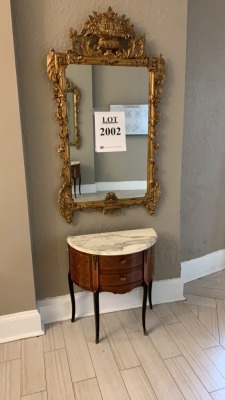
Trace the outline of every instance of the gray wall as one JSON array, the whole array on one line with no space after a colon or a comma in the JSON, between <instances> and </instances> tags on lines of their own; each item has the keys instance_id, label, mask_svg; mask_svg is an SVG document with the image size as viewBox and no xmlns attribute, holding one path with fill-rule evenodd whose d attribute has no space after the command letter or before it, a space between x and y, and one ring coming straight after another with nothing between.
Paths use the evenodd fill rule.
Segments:
<instances>
[{"instance_id":1,"label":"gray wall","mask_svg":"<svg viewBox=\"0 0 225 400\"><path fill-rule=\"evenodd\" d=\"M24 163L19 110L15 62L10 5L8 0L2 0L0 3L0 52L1 56L0 75L0 107L1 111L0 126L1 145L0 150L0 185L1 189L0 204L0 252L1 256L0 265L0 315L10 314L24 311L33 310L36 308L30 235Z\"/></svg>"},{"instance_id":2,"label":"gray wall","mask_svg":"<svg viewBox=\"0 0 225 400\"><path fill-rule=\"evenodd\" d=\"M111 104L148 104L148 94L149 74L147 68L128 67L94 66L93 73L94 104L97 111L109 111ZM126 135L127 152L105 153L95 153L96 181L101 182L134 181L145 181L147 178L147 136L143 135L137 136Z\"/></svg>"},{"instance_id":3,"label":"gray wall","mask_svg":"<svg viewBox=\"0 0 225 400\"><path fill-rule=\"evenodd\" d=\"M32 240L32 250L37 298L44 298L68 293L67 280L68 260L66 248L66 236L95 232L150 227L155 228L159 236L156 259L155 279L174 278L180 276L180 188L182 144L185 72L187 1L183 0L128 0L123 2L116 0L91 0L87 1L75 0L42 0L36 1L19 0L11 2L12 10L20 102L26 171ZM166 78L161 109L162 119L159 127L161 148L158 156L159 176L162 189L162 196L155 215L149 217L144 207L136 207L122 211L121 215L103 215L97 212L76 213L72 224L68 225L60 215L57 203L57 194L59 187L59 176L61 168L61 161L57 154L58 140L58 127L54 117L55 108L51 86L46 73L46 55L50 48L54 47L56 51L66 51L69 47L69 30L71 26L79 31L93 10L104 11L111 5L119 14L126 14L135 25L137 33L146 33L147 51L154 55L162 53L166 60Z\"/></svg>"},{"instance_id":4,"label":"gray wall","mask_svg":"<svg viewBox=\"0 0 225 400\"><path fill-rule=\"evenodd\" d=\"M187 51L184 131L181 200L181 226L182 260L191 259L225 248L225 180L224 176L225 166L225 53L224 45L225 31L224 19L225 15L225 2L221 0L189 0L188 9Z\"/></svg>"},{"instance_id":5,"label":"gray wall","mask_svg":"<svg viewBox=\"0 0 225 400\"><path fill-rule=\"evenodd\" d=\"M148 99L149 73L147 68L109 66L69 65L66 71L66 76L73 85L78 87L80 91L79 118L79 127L81 138L81 145L79 151L74 146L70 146L70 152L71 160L77 160L81 161L82 184L86 184L100 182L135 181L139 180L144 181L147 179L147 135L126 135L126 141L127 151L123 152L98 153L94 151L95 146L94 139L94 111L110 111L110 104L148 104ZM68 104L68 113L70 137L74 138L73 98L71 92Z\"/></svg>"}]
</instances>

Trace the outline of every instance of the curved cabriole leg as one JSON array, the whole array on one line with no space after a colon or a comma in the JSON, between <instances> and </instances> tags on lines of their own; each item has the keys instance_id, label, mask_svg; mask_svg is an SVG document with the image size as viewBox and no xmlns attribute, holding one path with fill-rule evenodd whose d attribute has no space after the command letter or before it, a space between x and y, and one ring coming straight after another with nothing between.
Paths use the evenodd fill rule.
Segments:
<instances>
[{"instance_id":1,"label":"curved cabriole leg","mask_svg":"<svg viewBox=\"0 0 225 400\"><path fill-rule=\"evenodd\" d=\"M95 322L96 338L95 342L97 343L95 344L99 343L99 293L98 291L93 293L94 305Z\"/></svg>"},{"instance_id":2,"label":"curved cabriole leg","mask_svg":"<svg viewBox=\"0 0 225 400\"><path fill-rule=\"evenodd\" d=\"M152 281L150 281L148 289L148 293L149 305L150 309L152 309Z\"/></svg>"},{"instance_id":3,"label":"curved cabriole leg","mask_svg":"<svg viewBox=\"0 0 225 400\"><path fill-rule=\"evenodd\" d=\"M81 175L79 178L79 193L81 196Z\"/></svg>"},{"instance_id":4,"label":"curved cabriole leg","mask_svg":"<svg viewBox=\"0 0 225 400\"><path fill-rule=\"evenodd\" d=\"M148 286L145 282L143 285L143 298L142 315L142 323L144 334L144 335L148 335L146 328L145 318L146 316L146 308L147 298L148 290Z\"/></svg>"},{"instance_id":5,"label":"curved cabriole leg","mask_svg":"<svg viewBox=\"0 0 225 400\"><path fill-rule=\"evenodd\" d=\"M74 293L73 282L71 278L70 271L68 274L68 280L70 295L71 298L72 312L71 322L74 322L75 320L75 298Z\"/></svg>"},{"instance_id":6,"label":"curved cabriole leg","mask_svg":"<svg viewBox=\"0 0 225 400\"><path fill-rule=\"evenodd\" d=\"M74 193L76 199L76 178L74 178Z\"/></svg>"}]
</instances>

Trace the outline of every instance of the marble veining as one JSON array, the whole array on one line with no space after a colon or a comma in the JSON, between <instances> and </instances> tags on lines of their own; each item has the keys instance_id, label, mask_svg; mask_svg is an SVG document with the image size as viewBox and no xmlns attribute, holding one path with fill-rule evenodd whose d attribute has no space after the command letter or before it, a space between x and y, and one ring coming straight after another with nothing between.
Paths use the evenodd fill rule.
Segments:
<instances>
[{"instance_id":1,"label":"marble veining","mask_svg":"<svg viewBox=\"0 0 225 400\"><path fill-rule=\"evenodd\" d=\"M150 228L145 229L131 230L114 232L110 232L94 234L71 236L67 237L67 241L70 246L79 251L95 255L115 255L130 254L147 249L155 244L157 240L157 235L154 229Z\"/></svg>"}]
</instances>

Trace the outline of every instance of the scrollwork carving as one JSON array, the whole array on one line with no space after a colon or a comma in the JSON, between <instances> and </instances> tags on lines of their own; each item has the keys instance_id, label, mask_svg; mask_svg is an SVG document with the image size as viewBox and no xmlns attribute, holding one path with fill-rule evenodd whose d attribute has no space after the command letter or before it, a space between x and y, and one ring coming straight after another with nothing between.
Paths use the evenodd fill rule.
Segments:
<instances>
[{"instance_id":1,"label":"scrollwork carving","mask_svg":"<svg viewBox=\"0 0 225 400\"><path fill-rule=\"evenodd\" d=\"M79 36L76 30L70 29L70 37L73 51L77 56L100 57L104 56L119 58L121 59L126 58L139 58L144 57L144 52L145 40L144 36L140 37L136 37L133 27L128 18L126 19L125 15L120 16L109 7L108 11L104 13L93 12L94 16L89 16L89 20L84 24L84 28Z\"/></svg>"},{"instance_id":2,"label":"scrollwork carving","mask_svg":"<svg viewBox=\"0 0 225 400\"><path fill-rule=\"evenodd\" d=\"M64 184L61 188L59 192L58 198L58 202L61 214L65 219L68 223L71 223L72 221L74 210L74 201L73 201L70 188Z\"/></svg>"},{"instance_id":3,"label":"scrollwork carving","mask_svg":"<svg viewBox=\"0 0 225 400\"><path fill-rule=\"evenodd\" d=\"M81 140L80 136L79 123L79 113L80 95L80 91L78 87L76 86L74 87L67 79L66 81L66 92L71 92L73 95L73 104L74 124L74 139L69 138L69 143L70 145L74 145L77 148L75 149L80 149Z\"/></svg>"},{"instance_id":4,"label":"scrollwork carving","mask_svg":"<svg viewBox=\"0 0 225 400\"><path fill-rule=\"evenodd\" d=\"M160 145L154 140L157 134L156 126L160 119L158 108L161 98L162 91L161 87L165 77L165 62L161 55L157 57L151 57L145 53L145 35L139 37L135 35L134 27L124 15L120 16L110 8L104 13L94 12L85 23L79 35L75 29L70 29L70 40L73 48L66 53L56 53L54 49L50 50L47 56L47 73L52 84L57 110L55 115L59 126L59 136L60 140L59 153L63 161L62 170L60 175L62 182L58 197L60 212L67 222L71 222L75 211L81 211L89 209L100 210L105 214L120 212L121 208L139 205L144 205L150 214L154 213L157 204L161 193L160 186L156 176L155 154ZM107 193L105 200L97 201L74 202L72 195L70 169L70 157L66 95L70 88L69 83L66 79L65 70L68 64L102 65L145 67L149 70L149 111L148 134L147 179L147 191L144 197L136 198L118 199L114 192ZM80 141L80 134L77 130L76 145L79 149ZM79 105L79 94L77 98Z\"/></svg>"}]
</instances>

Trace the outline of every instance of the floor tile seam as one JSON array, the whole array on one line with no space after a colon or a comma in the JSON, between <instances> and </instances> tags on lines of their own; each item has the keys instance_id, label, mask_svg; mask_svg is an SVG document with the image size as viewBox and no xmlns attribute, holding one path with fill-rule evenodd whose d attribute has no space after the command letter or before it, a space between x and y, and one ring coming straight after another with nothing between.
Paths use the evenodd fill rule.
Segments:
<instances>
[{"instance_id":1,"label":"floor tile seam","mask_svg":"<svg viewBox=\"0 0 225 400\"><path fill-rule=\"evenodd\" d=\"M219 289L212 289L199 287L195 287L195 288L202 289L212 290L214 291L213 295L212 295L208 293L207 292L207 297L204 293L199 294L199 292L191 293L186 293L184 290L184 296L187 295L192 295L202 297L206 297L214 299L218 299L225 300L225 291L223 291ZM216 297L215 295L215 291L217 292L216 294L219 295L220 295L220 297ZM222 294L222 298L221 296Z\"/></svg>"},{"instance_id":2,"label":"floor tile seam","mask_svg":"<svg viewBox=\"0 0 225 400\"><path fill-rule=\"evenodd\" d=\"M123 328L129 342L139 362L139 365L141 365L140 361L135 350L129 337L129 334L136 333L141 333L141 332L143 329L140 324L138 319L134 313L133 315L136 321L139 328L140 329L136 331L131 333L127 333L125 329ZM123 326L122 322L120 321L122 326ZM121 319L118 316L119 320ZM110 343L108 339L109 344L110 346ZM104 327L103 328L104 330ZM110 347L111 349L111 346ZM114 358L115 360L115 357Z\"/></svg>"},{"instance_id":3,"label":"floor tile seam","mask_svg":"<svg viewBox=\"0 0 225 400\"><path fill-rule=\"evenodd\" d=\"M211 333L203 324L195 314L189 309L190 311L193 315L194 319L198 320L194 322L196 322L195 328L196 326L196 328L198 332L201 328L202 329L204 333L204 330L208 331L205 333L209 333L212 337L217 343L215 346L211 346L209 347L213 347L217 346L219 343L214 337ZM177 314L175 314L177 317L179 321L182 325L189 333L196 342L197 343L198 343L194 337L192 336L191 332L184 324L180 319ZM206 347L200 346L201 349L203 349ZM201 327L198 326L200 323ZM186 305L185 307L187 307ZM206 348L208 348L207 346Z\"/></svg>"},{"instance_id":4,"label":"floor tile seam","mask_svg":"<svg viewBox=\"0 0 225 400\"><path fill-rule=\"evenodd\" d=\"M62 326L62 321L58 321L54 323L50 323L47 325L54 325L59 324L61 328L62 334L64 345L62 348L61 346L59 347L55 346L55 339L54 341L53 336L54 335L50 334L50 338L53 339L49 341L52 342L53 342L53 346L51 342L50 348L51 346L51 349L49 350L45 350L45 344L44 346L45 340L43 335L43 345L44 353L47 353L49 351L56 350L60 349L65 348L65 340L63 331ZM48 334L47 330L46 329L45 336L49 335Z\"/></svg>"},{"instance_id":5,"label":"floor tile seam","mask_svg":"<svg viewBox=\"0 0 225 400\"><path fill-rule=\"evenodd\" d=\"M76 394L75 391L75 385L78 383L89 381L95 379L97 383L99 390L102 400L103 400L103 397L101 389L99 383L97 376L96 377L90 378L84 379L86 380L81 380L76 382L72 382L74 392L74 396L75 400L77 400Z\"/></svg>"},{"instance_id":6,"label":"floor tile seam","mask_svg":"<svg viewBox=\"0 0 225 400\"><path fill-rule=\"evenodd\" d=\"M165 318L164 320L164 317L159 316L156 311L156 309L155 311L153 306L152 312L153 311L155 315L163 327L165 326L172 325L178 322L179 321L168 322L170 323L166 322ZM174 317L176 317L175 314L174 314L169 306L170 303L163 303L168 306L170 310L174 315Z\"/></svg>"},{"instance_id":7,"label":"floor tile seam","mask_svg":"<svg viewBox=\"0 0 225 400\"><path fill-rule=\"evenodd\" d=\"M44 357L47 354L51 353L49 352L55 353L59 352L61 350L65 350L66 359L68 367L69 374L70 378L70 382L72 387L74 398L74 400L76 400L73 384L72 377L71 373L70 366L68 358L68 354L67 353L66 348L63 348L59 349L55 349L44 353ZM57 372L57 376L58 376L60 372L60 369L57 363L56 365ZM46 390L47 394L47 399L48 397L48 385ZM46 383L47 381L47 375L46 377ZM46 372L46 368L45 366L45 370Z\"/></svg>"},{"instance_id":8,"label":"floor tile seam","mask_svg":"<svg viewBox=\"0 0 225 400\"><path fill-rule=\"evenodd\" d=\"M109 330L107 329L107 338L110 348L115 360L117 366L119 371L122 371L123 369L122 367L121 369L122 364L122 362L120 366L119 358L120 358L118 353L114 344L114 342L109 334ZM134 350L133 347L131 342L129 338L127 333L123 327L123 326L119 318L119 316L117 316L122 326L124 333L126 336L127 340L130 344L132 349ZM135 352L135 350L134 353L136 355L137 359L139 362L139 364L133 367L141 366L140 365L140 361ZM108 322L104 321L103 329L105 330L105 326L107 328L107 323ZM138 330L137 332L139 332ZM118 362L117 360L118 358ZM125 369L127 368L123 368Z\"/></svg>"},{"instance_id":9,"label":"floor tile seam","mask_svg":"<svg viewBox=\"0 0 225 400\"><path fill-rule=\"evenodd\" d=\"M140 331L140 327L138 323L137 326L138 324L138 329L131 332L127 332L127 331L119 315L119 314L118 310L116 313L119 319L121 324L123 327L123 328L127 335L129 334L127 333L132 333L139 332ZM136 321L136 318L135 319Z\"/></svg>"},{"instance_id":10,"label":"floor tile seam","mask_svg":"<svg viewBox=\"0 0 225 400\"><path fill-rule=\"evenodd\" d=\"M194 339L195 344L199 347L200 350L204 351L204 350L199 344L189 331L184 325L181 321L176 324L181 324L183 328L187 331L187 332L191 337L193 341ZM209 347L212 348L210 347L214 348L212 347L217 347L221 344L218 343L217 345ZM168 331L167 329L168 334L171 336L169 332Z\"/></svg>"},{"instance_id":11,"label":"floor tile seam","mask_svg":"<svg viewBox=\"0 0 225 400\"><path fill-rule=\"evenodd\" d=\"M216 369L217 370L219 375L224 379L225 379L224 377L218 369L205 352L204 349L202 349L192 336L191 336L195 343L198 347L204 354L212 365L214 365ZM194 369L193 368L190 363L185 356L180 348L178 344L177 345L183 356L186 360L192 369ZM198 361L200 360L195 358L195 361L200 369L202 369L202 364ZM189 352L192 360L193 358L193 352ZM190 334L187 330L182 323L183 328ZM202 383L205 386L201 380L199 376L199 379ZM210 393L207 388L205 389ZM186 344L185 347L187 347ZM214 346L217 347L219 346ZM196 373L195 374L198 376ZM208 375L208 372L207 373Z\"/></svg>"},{"instance_id":12,"label":"floor tile seam","mask_svg":"<svg viewBox=\"0 0 225 400\"><path fill-rule=\"evenodd\" d=\"M158 350L154 344L152 340L148 334L148 338L153 346L159 357L166 369L170 377L175 385L178 389L181 394L182 394L174 379L167 366L166 365L165 361L164 360L160 354ZM146 375L147 375L145 371L144 366L141 361L140 359L139 362L140 360L140 365L144 371ZM155 393L154 387L153 386L150 380L148 379L150 381L150 384L153 389L154 393ZM157 394L156 397L158 400ZM138 355L137 354L138 359L139 359ZM148 376L146 377L148 378Z\"/></svg>"},{"instance_id":13,"label":"floor tile seam","mask_svg":"<svg viewBox=\"0 0 225 400\"><path fill-rule=\"evenodd\" d=\"M225 389L218 389L218 390L210 392L209 391L210 395L211 395L218 392L218 393L222 391L225 391Z\"/></svg>"},{"instance_id":14,"label":"floor tile seam","mask_svg":"<svg viewBox=\"0 0 225 400\"><path fill-rule=\"evenodd\" d=\"M123 383L129 399L130 399L130 397L127 389L122 377L120 369L119 369L114 355L111 349L108 339L105 339L105 340L110 348L113 358L119 374L121 378ZM97 379L98 383L98 384L102 398L103 400L104 398L103 399L103 394L101 388L101 387L98 380L98 376L95 369L93 359L91 355L91 353L89 347L87 342L87 344L89 352L93 367L95 374L95 378ZM95 343L96 347L97 346L99 345L97 344L93 341L88 343ZM104 331L104 326L103 329Z\"/></svg>"},{"instance_id":15,"label":"floor tile seam","mask_svg":"<svg viewBox=\"0 0 225 400\"><path fill-rule=\"evenodd\" d=\"M45 358L44 347L43 338L41 335L40 339L41 337L42 347L43 353L44 369L45 385L45 390L47 393L47 383L46 368L46 363ZM38 392L44 392L42 391L44 390L40 391Z\"/></svg>"},{"instance_id":16,"label":"floor tile seam","mask_svg":"<svg viewBox=\"0 0 225 400\"><path fill-rule=\"evenodd\" d=\"M23 339L21 341L21 349L20 368L20 385L21 397L24 396L32 395L33 394L45 391L47 391L47 384L46 373L46 369L44 353L43 336L37 336L35 337ZM42 349L44 365L44 369L45 385L45 390L43 390L36 392L32 392L24 394L23 393L23 375L25 375L23 360L25 358L24 355L24 346L27 340L32 339L34 339L38 337L42 344Z\"/></svg>"},{"instance_id":17,"label":"floor tile seam","mask_svg":"<svg viewBox=\"0 0 225 400\"><path fill-rule=\"evenodd\" d=\"M80 325L82 332L83 336L86 346L90 359L93 370L95 375L91 378L97 378L96 370L95 370L93 361L91 355L90 350L88 344L89 343L93 343L94 341L87 342L85 333L81 319L80 317ZM72 376L72 372L70 366L68 354L68 349L67 349L65 337L64 338L65 344L67 357L68 361L69 368L70 372L71 380L72 383L77 383L73 381ZM81 381L85 381L87 379L92 379L90 378L86 378ZM73 323L75 324L76 323L76 319ZM62 330L63 332L63 329ZM64 332L63 333L64 335Z\"/></svg>"},{"instance_id":18,"label":"floor tile seam","mask_svg":"<svg viewBox=\"0 0 225 400\"><path fill-rule=\"evenodd\" d=\"M221 299L216 299L217 309L217 317L218 323L219 339L220 344L224 349L225 347L221 342L225 341L225 339L223 341L223 337L225 338L225 332L220 333L225 329L225 314L224 317L224 322L221 323L221 317L219 313L218 306L218 302L220 301L224 302L224 308L225 306L225 301Z\"/></svg>"},{"instance_id":19,"label":"floor tile seam","mask_svg":"<svg viewBox=\"0 0 225 400\"><path fill-rule=\"evenodd\" d=\"M192 366L184 355L182 353L182 356L177 356L179 357L183 357L187 363L191 370L195 376L197 380L198 381L199 381L207 392L208 393L210 393L206 387L204 383L196 373L193 368Z\"/></svg>"},{"instance_id":20,"label":"floor tile seam","mask_svg":"<svg viewBox=\"0 0 225 400\"><path fill-rule=\"evenodd\" d=\"M187 306L192 305L200 307L203 307L209 309L207 308L212 309L216 309L216 305L215 307L211 306L203 305L201 304L191 303L187 300L185 300L185 302ZM211 299L213 298L208 298Z\"/></svg>"},{"instance_id":21,"label":"floor tile seam","mask_svg":"<svg viewBox=\"0 0 225 400\"><path fill-rule=\"evenodd\" d=\"M3 392L4 396L7 392L7 387L8 389L7 383L8 373L7 369L8 365L17 360L9 360L7 361L1 362L0 364L6 364L3 366L4 378L3 376L4 384L3 382L4 394ZM21 398L21 366L20 364L19 371L19 375L20 373L19 380L19 395ZM10 371L11 373L11 369L10 367ZM11 387L10 388L11 390Z\"/></svg>"},{"instance_id":22,"label":"floor tile seam","mask_svg":"<svg viewBox=\"0 0 225 400\"><path fill-rule=\"evenodd\" d=\"M44 354L54 351L59 350L66 349L66 346L62 347L55 347L49 350L44 351Z\"/></svg>"},{"instance_id":23,"label":"floor tile seam","mask_svg":"<svg viewBox=\"0 0 225 400\"><path fill-rule=\"evenodd\" d=\"M193 280L192 282L190 282L184 283L184 289L185 291L185 287L192 287L205 288L214 290L218 290L225 291L225 289L216 287L215 288L216 284L217 283L221 283L221 281L219 282L215 282L211 285L213 285L213 287L210 287L209 284L211 283L207 282L206 283L207 286L204 285L204 283L199 283L201 284L196 283L195 284ZM203 297L205 297L204 295Z\"/></svg>"},{"instance_id":24,"label":"floor tile seam","mask_svg":"<svg viewBox=\"0 0 225 400\"><path fill-rule=\"evenodd\" d=\"M203 324L199 317L199 312L197 317L196 315L196 317L205 328L214 338L218 343L220 346L220 341L217 340L217 339L208 328L208 327ZM218 332L218 336L219 334L219 324L218 317L217 306L215 309L213 308L216 312L216 317ZM216 345L215 346L211 346L208 348L215 347L216 347ZM202 306L197 306L200 307Z\"/></svg>"},{"instance_id":25,"label":"floor tile seam","mask_svg":"<svg viewBox=\"0 0 225 400\"><path fill-rule=\"evenodd\" d=\"M210 360L216 368L219 373L221 374L224 379L225 379L225 373L223 373L218 369L217 364L214 363L209 357L206 353L205 350L204 352L206 355ZM216 347L220 347L222 346L218 346ZM207 350L209 349L204 349ZM225 390L225 387L224 388Z\"/></svg>"},{"instance_id":26,"label":"floor tile seam","mask_svg":"<svg viewBox=\"0 0 225 400\"><path fill-rule=\"evenodd\" d=\"M146 379L150 386L156 398L155 400L159 400L150 381L148 378L148 377L145 371L143 366L140 363L140 366L134 367L129 368L121 371L120 372L122 378L125 386L126 386L122 373L123 372L127 370L135 369L137 368L141 368L146 378ZM129 396L129 393L128 394ZM129 397L130 399L130 396Z\"/></svg>"},{"instance_id":27,"label":"floor tile seam","mask_svg":"<svg viewBox=\"0 0 225 400\"><path fill-rule=\"evenodd\" d=\"M31 396L41 393L41 394L46 392L47 396L48 394L47 389L43 390L35 392L30 393L25 395L21 395L21 399L25 398L23 397Z\"/></svg>"}]
</instances>

